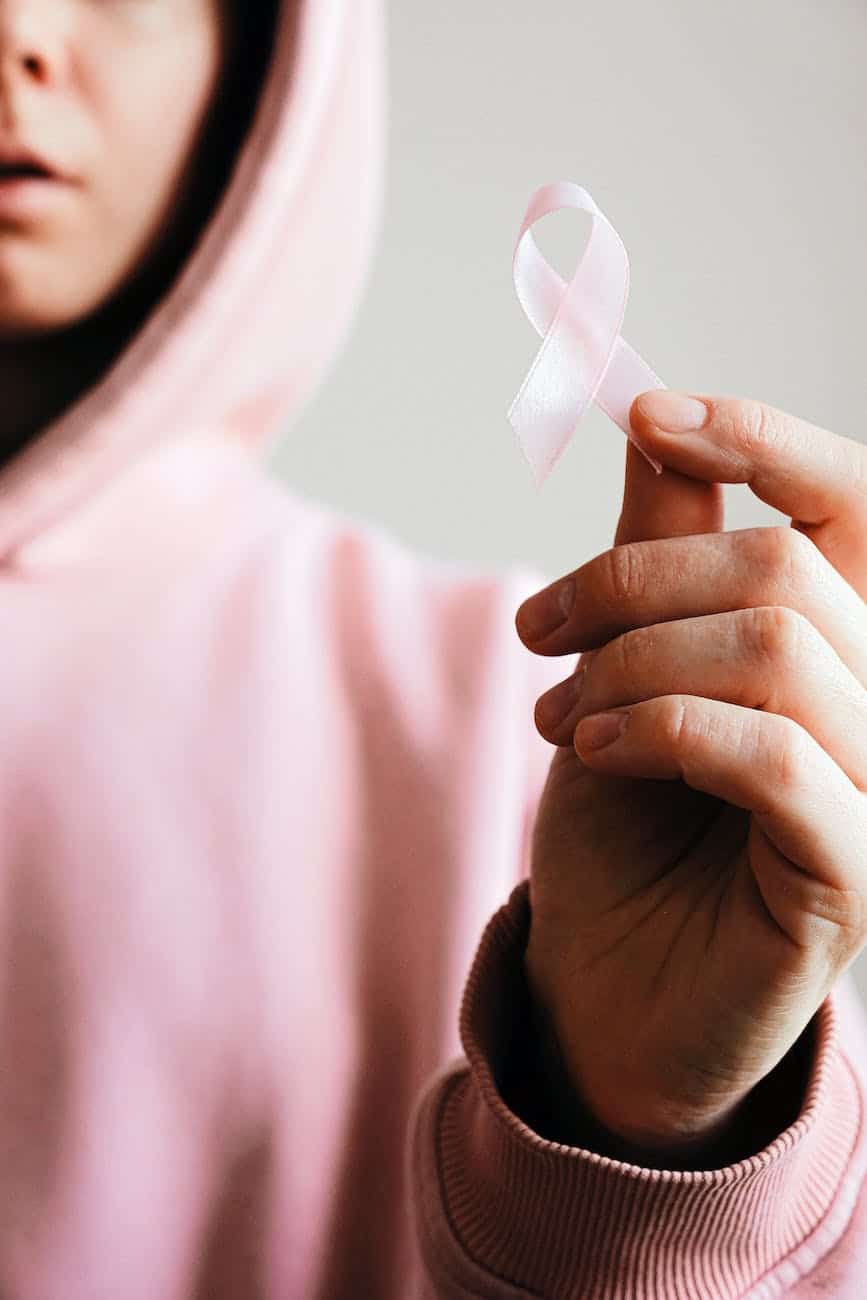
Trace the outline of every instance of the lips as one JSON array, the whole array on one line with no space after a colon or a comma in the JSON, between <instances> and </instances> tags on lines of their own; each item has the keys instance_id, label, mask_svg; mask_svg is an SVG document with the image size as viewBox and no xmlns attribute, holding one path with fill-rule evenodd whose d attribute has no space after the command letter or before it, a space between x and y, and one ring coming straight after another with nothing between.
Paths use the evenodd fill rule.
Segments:
<instances>
[{"instance_id":1,"label":"lips","mask_svg":"<svg viewBox=\"0 0 867 1300\"><path fill-rule=\"evenodd\" d=\"M62 213L62 205L69 200L65 197L73 192L73 184L68 177L60 175L45 159L28 149L0 138L0 231L5 235L11 223L18 230L32 228L40 223L57 219Z\"/></svg>"},{"instance_id":2,"label":"lips","mask_svg":"<svg viewBox=\"0 0 867 1300\"><path fill-rule=\"evenodd\" d=\"M14 179L37 178L48 179L51 175L46 169L34 164L10 164L0 163L0 181Z\"/></svg>"},{"instance_id":3,"label":"lips","mask_svg":"<svg viewBox=\"0 0 867 1300\"><path fill-rule=\"evenodd\" d=\"M59 179L54 168L47 160L35 151L26 146L4 142L0 138L0 180L36 178L49 179Z\"/></svg>"}]
</instances>

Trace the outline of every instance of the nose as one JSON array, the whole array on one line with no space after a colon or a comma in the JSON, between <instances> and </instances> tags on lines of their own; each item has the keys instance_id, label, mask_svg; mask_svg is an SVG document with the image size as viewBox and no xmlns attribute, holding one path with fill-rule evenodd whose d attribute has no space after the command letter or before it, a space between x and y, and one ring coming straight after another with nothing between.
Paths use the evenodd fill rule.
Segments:
<instances>
[{"instance_id":1,"label":"nose","mask_svg":"<svg viewBox=\"0 0 867 1300\"><path fill-rule=\"evenodd\" d=\"M61 0L0 0L0 89L5 100L15 84L21 80L43 83L50 81L56 74L61 60L62 46L60 11L63 6Z\"/></svg>"}]
</instances>

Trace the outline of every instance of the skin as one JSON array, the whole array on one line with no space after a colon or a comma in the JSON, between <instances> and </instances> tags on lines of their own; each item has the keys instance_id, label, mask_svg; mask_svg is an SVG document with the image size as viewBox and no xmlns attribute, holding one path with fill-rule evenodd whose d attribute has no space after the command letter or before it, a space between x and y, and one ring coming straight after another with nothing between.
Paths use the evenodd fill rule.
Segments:
<instances>
[{"instance_id":1,"label":"skin","mask_svg":"<svg viewBox=\"0 0 867 1300\"><path fill-rule=\"evenodd\" d=\"M666 394L644 394L632 405L631 425L645 449L665 466L659 478L631 442L627 448L626 488L614 546L524 603L515 622L527 648L549 656L586 651L584 690L575 703L576 673L538 699L535 722L556 748L536 823L531 870L531 930L524 962L535 1011L539 1088L519 1098L544 1135L647 1166L696 1169L718 1167L756 1153L796 1119L811 1062L811 1019L867 939L867 493L867 453L862 445L757 402L704 396L708 421L700 433L664 433ZM791 517L791 526L724 531L722 483L746 483L759 498ZM620 709L629 715L622 738L598 751L587 748L587 717ZM538 622L556 611L561 582L575 581L573 610L559 628L541 637Z\"/></svg>"},{"instance_id":2,"label":"skin","mask_svg":"<svg viewBox=\"0 0 867 1300\"><path fill-rule=\"evenodd\" d=\"M249 106L237 103L238 59L245 55L234 33L234 7L217 0L0 0L0 137L14 138L41 152L76 181L46 216L0 220L0 389L5 394L0 416L0 463L4 463L101 376L123 350L182 267L227 178Z\"/></svg>"}]
</instances>

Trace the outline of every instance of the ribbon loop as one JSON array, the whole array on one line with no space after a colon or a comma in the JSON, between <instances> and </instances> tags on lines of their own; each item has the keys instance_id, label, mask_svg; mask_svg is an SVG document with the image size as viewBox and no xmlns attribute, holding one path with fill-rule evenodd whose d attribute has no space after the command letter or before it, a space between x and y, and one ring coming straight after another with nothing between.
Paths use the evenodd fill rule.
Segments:
<instances>
[{"instance_id":1,"label":"ribbon loop","mask_svg":"<svg viewBox=\"0 0 867 1300\"><path fill-rule=\"evenodd\" d=\"M543 342L531 368L507 414L539 487L544 482L565 448L589 403L594 402L636 443L629 424L629 407L639 393L665 385L620 334L629 292L629 260L622 240L586 190L574 183L562 181L543 186L532 195L523 219L513 258L513 276L520 305ZM533 237L532 228L542 217L567 208L584 211L593 219L588 243L571 281L567 284L544 258ZM639 448L658 474L662 466Z\"/></svg>"}]
</instances>

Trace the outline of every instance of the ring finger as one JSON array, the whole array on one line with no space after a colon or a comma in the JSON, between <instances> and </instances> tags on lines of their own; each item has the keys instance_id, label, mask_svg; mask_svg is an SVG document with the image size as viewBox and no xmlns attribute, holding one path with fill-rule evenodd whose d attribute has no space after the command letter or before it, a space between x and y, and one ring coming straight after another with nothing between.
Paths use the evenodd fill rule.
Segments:
<instances>
[{"instance_id":1,"label":"ring finger","mask_svg":"<svg viewBox=\"0 0 867 1300\"><path fill-rule=\"evenodd\" d=\"M860 789L867 789L867 693L839 656L805 616L785 606L769 605L668 622L630 630L581 659L574 675L540 696L536 706L536 726L545 739L558 746L571 746L578 721L591 714L672 694L698 696L787 716L808 731Z\"/></svg>"}]
</instances>

